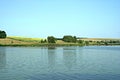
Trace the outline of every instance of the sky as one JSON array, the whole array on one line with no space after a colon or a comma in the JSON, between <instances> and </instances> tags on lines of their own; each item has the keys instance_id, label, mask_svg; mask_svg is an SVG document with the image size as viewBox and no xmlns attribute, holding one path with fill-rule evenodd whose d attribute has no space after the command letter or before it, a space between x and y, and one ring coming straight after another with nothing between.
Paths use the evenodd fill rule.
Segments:
<instances>
[{"instance_id":1,"label":"sky","mask_svg":"<svg viewBox=\"0 0 120 80\"><path fill-rule=\"evenodd\" d=\"M35 37L46 38L47 36L62 37L65 35L71 35L80 37L97 38L120 38L120 0L0 0L0 30L2 30L6 31L7 35L10 36L18 36L31 37Z\"/></svg>"}]
</instances>

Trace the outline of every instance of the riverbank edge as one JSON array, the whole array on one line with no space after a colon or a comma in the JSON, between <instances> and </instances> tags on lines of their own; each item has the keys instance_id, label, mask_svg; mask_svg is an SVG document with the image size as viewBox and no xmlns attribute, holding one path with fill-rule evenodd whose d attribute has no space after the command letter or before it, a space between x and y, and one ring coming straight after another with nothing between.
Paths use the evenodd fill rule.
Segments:
<instances>
[{"instance_id":1,"label":"riverbank edge","mask_svg":"<svg viewBox=\"0 0 120 80\"><path fill-rule=\"evenodd\" d=\"M71 44L67 43L69 44L63 44L49 43L43 43L39 44L0 44L0 46L9 46L18 47L16 46L20 47L24 46L22 47L43 47L41 46L45 47L49 46L47 47L51 46L55 47L60 46L120 46L120 44L111 44L113 45L109 44L107 45L101 44L103 45L93 44L88 45L78 44L74 43L76 44L69 43Z\"/></svg>"}]
</instances>

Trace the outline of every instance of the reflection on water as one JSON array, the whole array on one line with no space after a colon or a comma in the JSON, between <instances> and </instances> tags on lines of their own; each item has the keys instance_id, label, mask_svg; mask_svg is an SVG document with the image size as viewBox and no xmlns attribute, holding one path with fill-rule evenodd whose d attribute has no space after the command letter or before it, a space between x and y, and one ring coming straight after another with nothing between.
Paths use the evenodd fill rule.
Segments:
<instances>
[{"instance_id":1,"label":"reflection on water","mask_svg":"<svg viewBox=\"0 0 120 80\"><path fill-rule=\"evenodd\" d=\"M3 68L5 68L6 64L6 58L5 47L0 47L0 69Z\"/></svg>"},{"instance_id":2,"label":"reflection on water","mask_svg":"<svg viewBox=\"0 0 120 80\"><path fill-rule=\"evenodd\" d=\"M69 48L65 47L63 48L51 48L53 49L49 48L48 49L48 65L51 70L54 69L55 66L58 66L58 69L60 65L62 69L63 65L64 66L69 70L74 66L76 65L76 48L71 48L67 47Z\"/></svg>"},{"instance_id":3,"label":"reflection on water","mask_svg":"<svg viewBox=\"0 0 120 80\"><path fill-rule=\"evenodd\" d=\"M49 50L52 49L54 50L56 47L54 46L49 46L48 48Z\"/></svg>"},{"instance_id":4,"label":"reflection on water","mask_svg":"<svg viewBox=\"0 0 120 80\"><path fill-rule=\"evenodd\" d=\"M49 68L52 69L54 68L55 64L55 48L48 48L48 60Z\"/></svg>"},{"instance_id":5,"label":"reflection on water","mask_svg":"<svg viewBox=\"0 0 120 80\"><path fill-rule=\"evenodd\" d=\"M69 69L70 69L75 65L76 61L76 48L63 48L63 59L65 66Z\"/></svg>"},{"instance_id":6,"label":"reflection on water","mask_svg":"<svg viewBox=\"0 0 120 80\"><path fill-rule=\"evenodd\" d=\"M95 46L97 47L86 46L88 47L57 47L55 48L39 47L0 47L0 80L120 80L120 49L119 45L118 47L101 47ZM114 50L109 50L112 48Z\"/></svg>"},{"instance_id":7,"label":"reflection on water","mask_svg":"<svg viewBox=\"0 0 120 80\"><path fill-rule=\"evenodd\" d=\"M76 50L76 63L77 67L79 65L82 69L83 65L83 57L84 59L83 51L83 47L77 47Z\"/></svg>"}]
</instances>

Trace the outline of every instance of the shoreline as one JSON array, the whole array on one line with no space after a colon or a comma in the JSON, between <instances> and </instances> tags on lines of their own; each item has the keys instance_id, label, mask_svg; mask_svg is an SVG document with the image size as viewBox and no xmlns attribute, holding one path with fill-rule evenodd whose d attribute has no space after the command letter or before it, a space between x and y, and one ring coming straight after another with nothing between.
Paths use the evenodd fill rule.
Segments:
<instances>
[{"instance_id":1,"label":"shoreline","mask_svg":"<svg viewBox=\"0 0 120 80\"><path fill-rule=\"evenodd\" d=\"M109 44L107 45L101 44L103 45L92 44L88 45L78 44L74 44L70 43L66 44L62 44L48 43L43 43L39 44L0 44L0 47L6 46L5 47L9 46L14 47L54 47L65 46L69 46L67 47L72 46L120 46L120 44L111 44L113 45Z\"/></svg>"},{"instance_id":2,"label":"shoreline","mask_svg":"<svg viewBox=\"0 0 120 80\"><path fill-rule=\"evenodd\" d=\"M40 38L32 38L18 37L6 37L8 38L0 39L0 46L19 46L23 47L21 46L26 47L39 47L39 46L43 47L41 46L46 47L50 47L65 46L120 46L120 39L116 39L102 38L93 38L95 39L91 38L87 38L83 39L83 38L78 40L75 42L66 42L62 40L59 40L59 39L54 42L56 43L49 43L48 41L44 42L44 39Z\"/></svg>"}]
</instances>

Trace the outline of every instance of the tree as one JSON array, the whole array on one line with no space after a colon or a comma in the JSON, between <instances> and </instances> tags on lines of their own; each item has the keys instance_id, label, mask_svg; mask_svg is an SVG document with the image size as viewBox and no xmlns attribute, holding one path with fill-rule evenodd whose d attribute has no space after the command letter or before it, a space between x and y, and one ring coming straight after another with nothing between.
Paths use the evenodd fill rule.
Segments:
<instances>
[{"instance_id":1,"label":"tree","mask_svg":"<svg viewBox=\"0 0 120 80\"><path fill-rule=\"evenodd\" d=\"M83 40L79 40L78 43L83 44L85 42Z\"/></svg>"},{"instance_id":2,"label":"tree","mask_svg":"<svg viewBox=\"0 0 120 80\"><path fill-rule=\"evenodd\" d=\"M1 31L0 29L0 38L6 38L7 36L7 35L5 31Z\"/></svg>"},{"instance_id":3,"label":"tree","mask_svg":"<svg viewBox=\"0 0 120 80\"><path fill-rule=\"evenodd\" d=\"M56 39L54 38L56 37L50 36L47 37L48 43L55 43Z\"/></svg>"},{"instance_id":4,"label":"tree","mask_svg":"<svg viewBox=\"0 0 120 80\"><path fill-rule=\"evenodd\" d=\"M44 42L45 43L48 41L45 39Z\"/></svg>"},{"instance_id":5,"label":"tree","mask_svg":"<svg viewBox=\"0 0 120 80\"><path fill-rule=\"evenodd\" d=\"M76 44L77 40L76 36L75 35L73 38L73 42L75 42Z\"/></svg>"},{"instance_id":6,"label":"tree","mask_svg":"<svg viewBox=\"0 0 120 80\"><path fill-rule=\"evenodd\" d=\"M42 38L40 42L42 43L46 43L48 41L45 39L43 40Z\"/></svg>"},{"instance_id":7,"label":"tree","mask_svg":"<svg viewBox=\"0 0 120 80\"><path fill-rule=\"evenodd\" d=\"M63 37L63 41L68 42L76 42L77 40L76 36L72 37L74 36L68 35Z\"/></svg>"},{"instance_id":8,"label":"tree","mask_svg":"<svg viewBox=\"0 0 120 80\"><path fill-rule=\"evenodd\" d=\"M108 45L109 42L108 41L104 41L104 45Z\"/></svg>"},{"instance_id":9,"label":"tree","mask_svg":"<svg viewBox=\"0 0 120 80\"><path fill-rule=\"evenodd\" d=\"M43 39L42 38L40 42L43 43L44 43Z\"/></svg>"}]
</instances>

